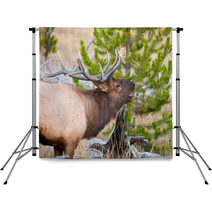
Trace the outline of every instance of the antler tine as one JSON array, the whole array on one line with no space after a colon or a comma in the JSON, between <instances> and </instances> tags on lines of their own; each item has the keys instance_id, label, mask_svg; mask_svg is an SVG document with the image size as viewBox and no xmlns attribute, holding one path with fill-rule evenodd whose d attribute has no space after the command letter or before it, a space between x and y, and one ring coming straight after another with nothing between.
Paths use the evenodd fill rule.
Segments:
<instances>
[{"instance_id":1,"label":"antler tine","mask_svg":"<svg viewBox=\"0 0 212 212\"><path fill-rule=\"evenodd\" d=\"M40 66L40 68L43 68L44 66L52 61L59 61L59 59L57 58L52 58L47 61L43 61L41 60L43 62Z\"/></svg>"},{"instance_id":2,"label":"antler tine","mask_svg":"<svg viewBox=\"0 0 212 212\"><path fill-rule=\"evenodd\" d=\"M89 80L95 82L99 82L103 79L102 78L101 76L91 76L88 74L87 74L85 69L82 63L80 65L84 76ZM78 51L80 58L82 62L82 60L81 57L82 59L80 52ZM101 78L98 78L99 77Z\"/></svg>"},{"instance_id":3,"label":"antler tine","mask_svg":"<svg viewBox=\"0 0 212 212\"><path fill-rule=\"evenodd\" d=\"M101 75L100 81L103 79L104 75L103 74L103 70L101 64L99 63L101 73L100 77Z\"/></svg>"},{"instance_id":4,"label":"antler tine","mask_svg":"<svg viewBox=\"0 0 212 212\"><path fill-rule=\"evenodd\" d=\"M100 82L101 80L101 78L96 78L96 76L90 76L90 75L86 73L84 66L81 64L82 71L84 76L89 80L95 82Z\"/></svg>"},{"instance_id":5,"label":"antler tine","mask_svg":"<svg viewBox=\"0 0 212 212\"><path fill-rule=\"evenodd\" d=\"M118 69L122 62L122 59L120 51L118 50L119 59L117 63L113 69L109 72L108 73L109 77L110 76Z\"/></svg>"},{"instance_id":6,"label":"antler tine","mask_svg":"<svg viewBox=\"0 0 212 212\"><path fill-rule=\"evenodd\" d=\"M58 50L57 52L61 66L64 71L67 72L66 74L70 73L66 68L63 63L59 52Z\"/></svg>"},{"instance_id":7,"label":"antler tine","mask_svg":"<svg viewBox=\"0 0 212 212\"><path fill-rule=\"evenodd\" d=\"M96 77L100 77L100 82L104 80L105 76L106 75L104 75L110 64L110 59L108 51L107 54L107 63L104 68L103 70L100 63L99 62L101 73L101 75L96 75Z\"/></svg>"},{"instance_id":8,"label":"antler tine","mask_svg":"<svg viewBox=\"0 0 212 212\"><path fill-rule=\"evenodd\" d=\"M62 70L58 71L54 73L50 73L49 75L49 73L45 73L45 76L48 77L54 77L61 74L69 74L72 72L68 71L68 68L67 70L63 63L61 57L59 53L59 51L57 51L57 52L59 59L60 65L61 63Z\"/></svg>"},{"instance_id":9,"label":"antler tine","mask_svg":"<svg viewBox=\"0 0 212 212\"><path fill-rule=\"evenodd\" d=\"M75 65L74 68L76 70L78 66L78 65L75 59L73 60Z\"/></svg>"},{"instance_id":10,"label":"antler tine","mask_svg":"<svg viewBox=\"0 0 212 212\"><path fill-rule=\"evenodd\" d=\"M117 62L118 55L117 54L117 50L115 48L115 56L116 54L115 60L112 66L107 70L106 75L113 69Z\"/></svg>"},{"instance_id":11,"label":"antler tine","mask_svg":"<svg viewBox=\"0 0 212 212\"><path fill-rule=\"evenodd\" d=\"M75 59L74 61L75 65L75 72L68 74L66 75L72 77L73 78L83 80L88 81L90 80L85 77L83 72L81 71L79 71L79 67L81 63L79 62L78 61L78 65ZM76 71L77 68L78 71Z\"/></svg>"},{"instance_id":12,"label":"antler tine","mask_svg":"<svg viewBox=\"0 0 212 212\"><path fill-rule=\"evenodd\" d=\"M117 54L117 50L115 50L116 58L112 66L107 70L106 75L105 75L103 80L100 82L104 82L107 81L118 68L120 66L121 62L121 55L119 51L118 52L118 56ZM118 57L118 61L117 63L117 59Z\"/></svg>"},{"instance_id":13,"label":"antler tine","mask_svg":"<svg viewBox=\"0 0 212 212\"><path fill-rule=\"evenodd\" d=\"M73 78L86 81L91 81L85 77L82 72L73 72L75 73L71 73L66 76L69 76Z\"/></svg>"},{"instance_id":14,"label":"antler tine","mask_svg":"<svg viewBox=\"0 0 212 212\"><path fill-rule=\"evenodd\" d=\"M103 70L103 73L105 73L105 72L108 68L110 64L110 59L108 51L107 53L107 63Z\"/></svg>"}]
</instances>

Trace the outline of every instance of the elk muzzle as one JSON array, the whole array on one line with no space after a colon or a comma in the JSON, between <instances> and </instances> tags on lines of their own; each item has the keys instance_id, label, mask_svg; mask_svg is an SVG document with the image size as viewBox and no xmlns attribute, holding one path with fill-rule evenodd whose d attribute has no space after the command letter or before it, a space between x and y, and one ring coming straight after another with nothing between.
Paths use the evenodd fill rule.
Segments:
<instances>
[{"instance_id":1,"label":"elk muzzle","mask_svg":"<svg viewBox=\"0 0 212 212\"><path fill-rule=\"evenodd\" d=\"M136 87L134 82L132 81L127 82L129 83L130 89L129 88L130 93L129 93L127 102L132 102L134 100L135 96L130 94L133 92L134 92L135 88Z\"/></svg>"}]
</instances>

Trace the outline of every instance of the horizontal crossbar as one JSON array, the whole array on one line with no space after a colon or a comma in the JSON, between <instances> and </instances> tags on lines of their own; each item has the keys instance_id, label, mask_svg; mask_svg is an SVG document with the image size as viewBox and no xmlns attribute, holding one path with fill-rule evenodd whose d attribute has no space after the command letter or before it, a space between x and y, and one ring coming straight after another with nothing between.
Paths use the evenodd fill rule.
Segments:
<instances>
[{"instance_id":1,"label":"horizontal crossbar","mask_svg":"<svg viewBox=\"0 0 212 212\"><path fill-rule=\"evenodd\" d=\"M185 151L181 148L180 147L181 152L182 152L193 160L197 160L192 156L190 155Z\"/></svg>"},{"instance_id":2,"label":"horizontal crossbar","mask_svg":"<svg viewBox=\"0 0 212 212\"><path fill-rule=\"evenodd\" d=\"M28 148L21 151L17 151L13 153L15 154L21 152L22 152L34 149L40 149L37 147L33 148L33 147L29 148Z\"/></svg>"},{"instance_id":3,"label":"horizontal crossbar","mask_svg":"<svg viewBox=\"0 0 212 212\"><path fill-rule=\"evenodd\" d=\"M30 149L22 155L21 155L15 160L20 160L22 158L27 154L30 152L31 152L32 148Z\"/></svg>"},{"instance_id":4,"label":"horizontal crossbar","mask_svg":"<svg viewBox=\"0 0 212 212\"><path fill-rule=\"evenodd\" d=\"M185 151L192 152L198 154L199 154L199 152L193 151L191 149L191 151L187 149L181 148L182 149Z\"/></svg>"},{"instance_id":5,"label":"horizontal crossbar","mask_svg":"<svg viewBox=\"0 0 212 212\"><path fill-rule=\"evenodd\" d=\"M13 153L15 154L21 152L27 151L32 149L32 146L31 148L25 149L21 151L17 151Z\"/></svg>"}]
</instances>

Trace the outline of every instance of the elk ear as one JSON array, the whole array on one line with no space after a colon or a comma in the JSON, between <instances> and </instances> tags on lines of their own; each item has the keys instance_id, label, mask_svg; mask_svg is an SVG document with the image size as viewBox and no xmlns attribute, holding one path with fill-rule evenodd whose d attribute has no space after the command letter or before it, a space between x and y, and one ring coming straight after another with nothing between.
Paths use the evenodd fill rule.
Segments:
<instances>
[{"instance_id":1,"label":"elk ear","mask_svg":"<svg viewBox=\"0 0 212 212\"><path fill-rule=\"evenodd\" d=\"M107 82L99 83L93 82L95 86L97 86L102 92L106 92L107 94L108 90L108 83Z\"/></svg>"}]
</instances>

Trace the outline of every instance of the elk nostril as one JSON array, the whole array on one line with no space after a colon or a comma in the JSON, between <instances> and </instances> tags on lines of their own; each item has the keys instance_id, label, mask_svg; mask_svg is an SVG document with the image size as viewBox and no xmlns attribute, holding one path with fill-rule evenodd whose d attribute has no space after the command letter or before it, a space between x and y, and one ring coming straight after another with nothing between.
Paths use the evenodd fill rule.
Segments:
<instances>
[{"instance_id":1,"label":"elk nostril","mask_svg":"<svg viewBox=\"0 0 212 212\"><path fill-rule=\"evenodd\" d=\"M135 86L135 83L132 81L129 82L133 85L132 86L136 87Z\"/></svg>"}]
</instances>

